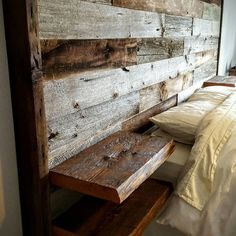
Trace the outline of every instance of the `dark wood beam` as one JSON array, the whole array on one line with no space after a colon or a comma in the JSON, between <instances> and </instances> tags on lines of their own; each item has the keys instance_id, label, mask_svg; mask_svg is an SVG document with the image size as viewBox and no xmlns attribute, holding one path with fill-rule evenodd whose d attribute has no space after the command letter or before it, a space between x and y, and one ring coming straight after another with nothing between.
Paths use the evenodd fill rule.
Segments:
<instances>
[{"instance_id":1,"label":"dark wood beam","mask_svg":"<svg viewBox=\"0 0 236 236\"><path fill-rule=\"evenodd\" d=\"M46 125L44 107L42 79L40 46L38 38L38 25L37 0L3 0L3 5L8 57L13 110L18 168L23 230L24 235L35 236L45 236L50 235L49 191L48 172L48 167Z\"/></svg>"}]
</instances>

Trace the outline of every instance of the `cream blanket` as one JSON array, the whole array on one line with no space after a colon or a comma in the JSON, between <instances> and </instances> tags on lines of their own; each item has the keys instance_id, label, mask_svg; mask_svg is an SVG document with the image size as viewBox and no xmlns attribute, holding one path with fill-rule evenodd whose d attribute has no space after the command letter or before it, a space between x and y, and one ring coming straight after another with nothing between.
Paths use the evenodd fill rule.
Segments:
<instances>
[{"instance_id":1,"label":"cream blanket","mask_svg":"<svg viewBox=\"0 0 236 236\"><path fill-rule=\"evenodd\" d=\"M204 118L198 130L195 143L193 147L191 155L177 188L176 193L171 200L167 207L158 220L159 223L171 226L178 229L186 235L201 236L236 236L236 206L235 202L236 198L236 94L232 93L218 106Z\"/></svg>"}]
</instances>

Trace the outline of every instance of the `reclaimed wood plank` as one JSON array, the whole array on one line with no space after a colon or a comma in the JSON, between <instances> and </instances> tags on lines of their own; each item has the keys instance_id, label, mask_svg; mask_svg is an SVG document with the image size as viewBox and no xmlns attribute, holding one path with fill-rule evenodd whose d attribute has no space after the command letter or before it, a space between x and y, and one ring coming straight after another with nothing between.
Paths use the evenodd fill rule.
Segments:
<instances>
[{"instance_id":1,"label":"reclaimed wood plank","mask_svg":"<svg viewBox=\"0 0 236 236\"><path fill-rule=\"evenodd\" d=\"M178 94L180 92L192 86L193 82L193 73L191 72L185 74L177 76L176 78L171 78L165 81L160 84L160 97L162 101L167 99L173 96Z\"/></svg>"},{"instance_id":2,"label":"reclaimed wood plank","mask_svg":"<svg viewBox=\"0 0 236 236\"><path fill-rule=\"evenodd\" d=\"M162 36L165 37L184 37L191 36L193 28L192 18L188 17L184 17L169 15L164 15L163 18L163 32Z\"/></svg>"},{"instance_id":3,"label":"reclaimed wood plank","mask_svg":"<svg viewBox=\"0 0 236 236\"><path fill-rule=\"evenodd\" d=\"M201 18L203 13L203 3L197 0L181 0L183 1L175 0L164 0L166 1L160 0L113 0L113 5L126 8L142 10L149 11L164 13L172 15L185 16L189 16L194 17Z\"/></svg>"},{"instance_id":4,"label":"reclaimed wood plank","mask_svg":"<svg viewBox=\"0 0 236 236\"><path fill-rule=\"evenodd\" d=\"M217 64L217 60L210 60L206 63L205 63L194 70L194 80L193 78L194 83L201 81L206 81L216 76Z\"/></svg>"},{"instance_id":5,"label":"reclaimed wood plank","mask_svg":"<svg viewBox=\"0 0 236 236\"><path fill-rule=\"evenodd\" d=\"M183 39L178 39L172 38L174 39L158 38L149 38L147 39L140 39L138 40L137 49L137 60L138 64L147 63L157 61L174 57L182 56L184 53L184 48L183 50L184 44Z\"/></svg>"},{"instance_id":6,"label":"reclaimed wood plank","mask_svg":"<svg viewBox=\"0 0 236 236\"><path fill-rule=\"evenodd\" d=\"M177 96L173 96L172 98L168 99L165 101L158 104L157 104L151 108L137 114L127 120L122 123L122 129L128 131L136 131L145 126L147 126L151 123L149 120L149 118L155 115L163 112L167 110L172 107L176 106L177 104Z\"/></svg>"},{"instance_id":7,"label":"reclaimed wood plank","mask_svg":"<svg viewBox=\"0 0 236 236\"><path fill-rule=\"evenodd\" d=\"M48 121L49 156L50 162L55 163L54 158L56 157L57 162L59 161L63 161L69 158L73 155L78 153L81 149L86 147L87 142L96 137L96 135L104 137L104 132L106 135L106 130L118 124L133 115L138 113L139 105L139 94L135 92L122 97L117 99L114 99L105 103L82 110L66 115L54 120Z\"/></svg>"},{"instance_id":8,"label":"reclaimed wood plank","mask_svg":"<svg viewBox=\"0 0 236 236\"><path fill-rule=\"evenodd\" d=\"M81 0L83 1L93 3L103 4L108 5L112 5L112 0Z\"/></svg>"},{"instance_id":9,"label":"reclaimed wood plank","mask_svg":"<svg viewBox=\"0 0 236 236\"><path fill-rule=\"evenodd\" d=\"M119 203L123 202L134 191L166 160L173 151L175 146L172 140L164 138L147 136L135 133L131 133L122 131L112 135L78 154L74 157L66 161L54 168L50 171L50 180L52 184L60 187L69 189L100 198Z\"/></svg>"},{"instance_id":10,"label":"reclaimed wood plank","mask_svg":"<svg viewBox=\"0 0 236 236\"><path fill-rule=\"evenodd\" d=\"M188 37L184 39L184 54L196 53L206 51L212 50L216 50L218 49L219 39L218 37Z\"/></svg>"},{"instance_id":11,"label":"reclaimed wood plank","mask_svg":"<svg viewBox=\"0 0 236 236\"><path fill-rule=\"evenodd\" d=\"M202 18L207 20L220 21L221 17L221 7L218 6L213 4L205 3L204 2L204 7L203 14Z\"/></svg>"},{"instance_id":12,"label":"reclaimed wood plank","mask_svg":"<svg viewBox=\"0 0 236 236\"><path fill-rule=\"evenodd\" d=\"M47 77L56 77L66 75L73 72L79 72L91 70L99 68L99 69L106 68L117 68L124 67L137 64L137 40L133 39L114 39L112 40L45 40L41 41L42 48L43 70Z\"/></svg>"},{"instance_id":13,"label":"reclaimed wood plank","mask_svg":"<svg viewBox=\"0 0 236 236\"><path fill-rule=\"evenodd\" d=\"M40 47L38 37L38 11L36 1L30 0L3 0L3 8L6 38L9 70L13 110L15 141L16 139L16 148L18 171L22 221L23 235L45 236L49 236L51 228L49 187L48 174L48 156L47 147L46 124L44 105L44 100L42 83L41 62Z\"/></svg>"},{"instance_id":14,"label":"reclaimed wood plank","mask_svg":"<svg viewBox=\"0 0 236 236\"><path fill-rule=\"evenodd\" d=\"M194 18L193 21L193 36L214 36L219 37L220 31L220 21L211 21L202 19Z\"/></svg>"},{"instance_id":15,"label":"reclaimed wood plank","mask_svg":"<svg viewBox=\"0 0 236 236\"><path fill-rule=\"evenodd\" d=\"M222 4L222 0L202 0L200 1L212 4L215 4L219 6L223 5Z\"/></svg>"},{"instance_id":16,"label":"reclaimed wood plank","mask_svg":"<svg viewBox=\"0 0 236 236\"><path fill-rule=\"evenodd\" d=\"M145 228L158 213L167 201L169 198L173 190L170 184L151 179L144 183L121 205L116 204L95 198L89 197L85 197L82 199L64 214L56 219L53 223L53 235L57 236L74 235L81 235L85 236L94 235L107 236L114 235L112 236L125 235L142 235L142 233Z\"/></svg>"},{"instance_id":17,"label":"reclaimed wood plank","mask_svg":"<svg viewBox=\"0 0 236 236\"><path fill-rule=\"evenodd\" d=\"M124 69L118 69L89 72L80 73L64 79L47 81L44 82L44 88L46 112L47 120L51 120L63 116L71 114L79 110L99 104L141 89L161 82L169 78L169 76L176 77L179 73L183 73L194 69L192 62L188 60L183 56L150 63L148 63L135 66L127 67ZM194 55L190 56L194 58Z\"/></svg>"},{"instance_id":18,"label":"reclaimed wood plank","mask_svg":"<svg viewBox=\"0 0 236 236\"><path fill-rule=\"evenodd\" d=\"M161 15L157 13L125 9L112 6L80 1L81 0L40 0L39 6L40 34L40 39L105 39L124 38L157 37L161 36L162 32L161 23Z\"/></svg>"},{"instance_id":19,"label":"reclaimed wood plank","mask_svg":"<svg viewBox=\"0 0 236 236\"><path fill-rule=\"evenodd\" d=\"M215 77L205 82L204 83L204 87L211 86L221 86L232 87L236 87L236 76L215 76Z\"/></svg>"}]
</instances>

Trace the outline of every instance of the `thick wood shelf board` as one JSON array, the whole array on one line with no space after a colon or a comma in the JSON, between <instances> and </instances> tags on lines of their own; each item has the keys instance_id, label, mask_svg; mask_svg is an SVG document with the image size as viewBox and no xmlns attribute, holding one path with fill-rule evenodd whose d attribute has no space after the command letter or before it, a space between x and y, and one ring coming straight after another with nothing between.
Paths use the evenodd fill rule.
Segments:
<instances>
[{"instance_id":1,"label":"thick wood shelf board","mask_svg":"<svg viewBox=\"0 0 236 236\"><path fill-rule=\"evenodd\" d=\"M223 86L232 87L236 87L236 76L217 76L208 81L204 82L203 86L205 87L212 86Z\"/></svg>"},{"instance_id":2,"label":"thick wood shelf board","mask_svg":"<svg viewBox=\"0 0 236 236\"><path fill-rule=\"evenodd\" d=\"M168 183L162 182L152 179L150 179L145 182L125 201L121 205L107 201L87 196L82 199L64 214L56 219L53 223L53 236L73 236L77 235L90 236L94 235L101 236L135 235L136 236L141 235L146 226L148 225L161 209L168 199L172 192L172 186Z\"/></svg>"},{"instance_id":3,"label":"thick wood shelf board","mask_svg":"<svg viewBox=\"0 0 236 236\"><path fill-rule=\"evenodd\" d=\"M83 151L73 158L64 162L50 171L50 180L53 185L69 189L100 198L119 203L123 201L149 177L169 156L173 151L175 146L173 140L157 137L144 136L144 135L122 131L110 136L102 141Z\"/></svg>"}]
</instances>

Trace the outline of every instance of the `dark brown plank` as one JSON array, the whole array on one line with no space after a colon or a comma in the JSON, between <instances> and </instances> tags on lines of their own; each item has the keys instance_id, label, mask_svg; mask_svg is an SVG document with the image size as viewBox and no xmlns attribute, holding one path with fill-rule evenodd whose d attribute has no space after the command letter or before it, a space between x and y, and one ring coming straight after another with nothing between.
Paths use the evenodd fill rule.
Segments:
<instances>
[{"instance_id":1,"label":"dark brown plank","mask_svg":"<svg viewBox=\"0 0 236 236\"><path fill-rule=\"evenodd\" d=\"M24 235L35 236L50 235L50 220L48 168L46 125L44 107L41 66L41 61L40 48L38 38L37 1L31 0L3 0L5 23L9 67L12 98L15 133L18 169L23 230Z\"/></svg>"},{"instance_id":2,"label":"dark brown plank","mask_svg":"<svg viewBox=\"0 0 236 236\"><path fill-rule=\"evenodd\" d=\"M41 40L42 55L43 61L43 69L45 74L50 77L52 75L56 76L63 75L68 75L68 73L79 72L86 71L99 68L99 69L108 68L119 68L137 64L137 40L133 39L112 39L110 40Z\"/></svg>"},{"instance_id":3,"label":"dark brown plank","mask_svg":"<svg viewBox=\"0 0 236 236\"><path fill-rule=\"evenodd\" d=\"M53 223L53 236L67 236L78 235L89 236L93 235L102 236L134 235L136 236L141 235L145 228L161 209L170 196L172 189L170 184L151 179L141 185L125 202L120 205L91 197L85 197L76 204L64 214L58 218Z\"/></svg>"},{"instance_id":4,"label":"dark brown plank","mask_svg":"<svg viewBox=\"0 0 236 236\"><path fill-rule=\"evenodd\" d=\"M200 1L212 4L215 4L219 6L223 5L222 4L222 0L202 0Z\"/></svg>"},{"instance_id":5,"label":"dark brown plank","mask_svg":"<svg viewBox=\"0 0 236 236\"><path fill-rule=\"evenodd\" d=\"M236 87L236 76L215 76L215 77L205 82L204 82L203 86L205 87L212 86L223 86L232 87Z\"/></svg>"},{"instance_id":6,"label":"dark brown plank","mask_svg":"<svg viewBox=\"0 0 236 236\"><path fill-rule=\"evenodd\" d=\"M168 157L172 152L174 148L173 140L166 139L157 137L143 136L139 134L126 132L117 132L102 141L83 151L73 158L66 161L54 168L50 172L50 177L51 183L57 186L69 189L118 203L122 202L150 176Z\"/></svg>"},{"instance_id":7,"label":"dark brown plank","mask_svg":"<svg viewBox=\"0 0 236 236\"><path fill-rule=\"evenodd\" d=\"M122 126L123 130L132 131L137 131L141 130L146 127L148 127L153 123L149 121L149 118L155 115L163 112L167 110L172 107L177 105L177 96L173 96L165 101L160 103L155 106L132 117L124 122Z\"/></svg>"},{"instance_id":8,"label":"dark brown plank","mask_svg":"<svg viewBox=\"0 0 236 236\"><path fill-rule=\"evenodd\" d=\"M192 0L181 0L183 1L177 0L157 0L153 1L149 0L113 0L112 2L114 6L117 6L126 8L142 10L156 12L162 13L166 13L171 15L188 16L196 17L201 18L203 13L203 5L200 1Z\"/></svg>"}]
</instances>

